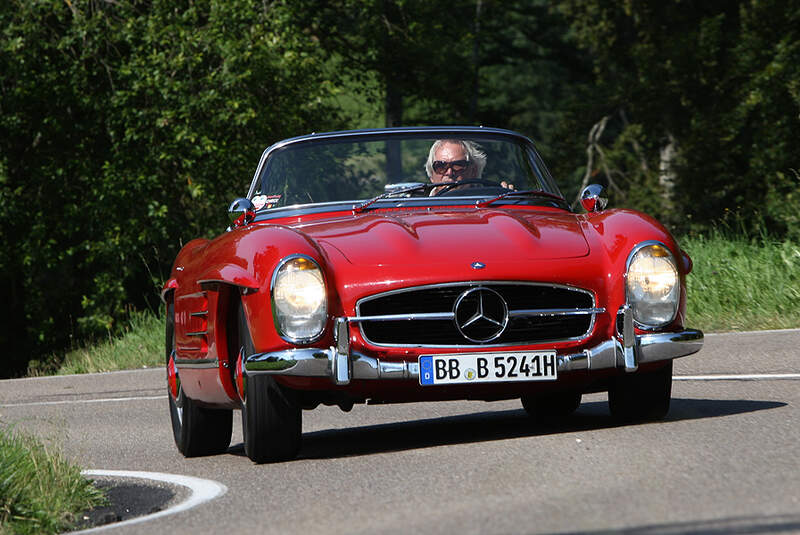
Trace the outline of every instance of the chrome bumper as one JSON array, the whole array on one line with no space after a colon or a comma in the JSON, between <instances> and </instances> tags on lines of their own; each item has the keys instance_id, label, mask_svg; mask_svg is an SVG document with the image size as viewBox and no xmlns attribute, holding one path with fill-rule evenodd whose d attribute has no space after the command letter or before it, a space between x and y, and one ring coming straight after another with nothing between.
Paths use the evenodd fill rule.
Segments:
<instances>
[{"instance_id":1,"label":"chrome bumper","mask_svg":"<svg viewBox=\"0 0 800 535\"><path fill-rule=\"evenodd\" d=\"M306 348L256 354L246 357L244 367L248 375L265 374L331 378L335 384L346 385L353 379L419 379L419 362L402 362L383 361L351 351L349 345L349 324L346 318L338 318L336 324L336 334L337 346L326 349ZM578 353L558 355L558 372L619 368L631 372L635 371L640 363L664 361L692 354L702 349L704 334L698 330L688 329L680 332L634 335L632 325L624 326L622 337L611 339Z\"/></svg>"}]
</instances>

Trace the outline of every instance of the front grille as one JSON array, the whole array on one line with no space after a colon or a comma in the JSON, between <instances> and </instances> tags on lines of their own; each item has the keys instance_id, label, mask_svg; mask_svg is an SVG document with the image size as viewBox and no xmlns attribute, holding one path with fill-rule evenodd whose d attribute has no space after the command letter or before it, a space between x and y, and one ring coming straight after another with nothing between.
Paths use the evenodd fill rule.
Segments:
<instances>
[{"instance_id":1,"label":"front grille","mask_svg":"<svg viewBox=\"0 0 800 535\"><path fill-rule=\"evenodd\" d=\"M562 286L528 283L473 282L421 287L394 291L361 299L357 305L357 318L362 334L367 341L377 345L404 346L488 346L519 345L580 338L588 335L594 322L595 315L603 310L595 308L592 294L584 290ZM466 300L463 308L468 311L457 318L460 324L466 323L478 306L475 292L480 290L493 301L498 294L507 305L508 319L502 333L493 339L491 331L501 330L492 323L474 324L465 337L466 329L459 330L455 310L458 299ZM496 303L492 310L487 303L486 315L498 319L503 313Z\"/></svg>"}]
</instances>

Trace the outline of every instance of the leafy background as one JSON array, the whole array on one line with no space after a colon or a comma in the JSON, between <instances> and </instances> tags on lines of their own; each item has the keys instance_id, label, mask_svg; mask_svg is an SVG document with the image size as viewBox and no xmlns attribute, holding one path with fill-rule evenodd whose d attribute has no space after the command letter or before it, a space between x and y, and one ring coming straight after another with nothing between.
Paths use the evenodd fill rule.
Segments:
<instances>
[{"instance_id":1,"label":"leafy background","mask_svg":"<svg viewBox=\"0 0 800 535\"><path fill-rule=\"evenodd\" d=\"M416 0L128 0L7 0L0 4L0 244L0 343L5 355L2 377L24 372L28 361L116 331L137 310L158 308L158 290L181 244L197 236L212 236L225 226L227 203L245 192L262 149L280 139L313 131L406 124L480 124L514 129L534 138L566 194L574 199L583 183L598 182L608 186L614 205L642 209L668 223L679 237L706 234L721 225L800 242L800 5L784 0L729 0L653 2L582 0L479 0L443 2Z\"/></svg>"}]
</instances>

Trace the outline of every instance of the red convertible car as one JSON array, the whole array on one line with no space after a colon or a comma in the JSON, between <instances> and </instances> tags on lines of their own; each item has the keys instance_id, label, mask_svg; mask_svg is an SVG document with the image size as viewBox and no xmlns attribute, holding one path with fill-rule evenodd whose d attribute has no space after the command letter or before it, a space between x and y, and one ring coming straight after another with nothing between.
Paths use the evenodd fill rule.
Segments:
<instances>
[{"instance_id":1,"label":"red convertible car","mask_svg":"<svg viewBox=\"0 0 800 535\"><path fill-rule=\"evenodd\" d=\"M225 232L213 240L197 239L183 246L161 294L167 306L166 363L171 420L177 448L186 457L226 452L232 436L232 410L241 410L245 453L256 463L295 458L301 448L302 412L326 403L348 411L354 404L469 399L490 401L517 398L534 419L545 422L566 417L578 408L583 393L607 391L611 414L622 421L662 418L670 408L672 359L697 352L703 344L703 332L685 327L686 277L693 263L665 228L648 216L627 209L607 209L601 186L591 185L582 192L580 213L566 201L529 139L512 131L475 127L430 127L350 131L307 135L275 143L263 152L246 197L234 201L229 210L237 217Z\"/></svg>"}]
</instances>

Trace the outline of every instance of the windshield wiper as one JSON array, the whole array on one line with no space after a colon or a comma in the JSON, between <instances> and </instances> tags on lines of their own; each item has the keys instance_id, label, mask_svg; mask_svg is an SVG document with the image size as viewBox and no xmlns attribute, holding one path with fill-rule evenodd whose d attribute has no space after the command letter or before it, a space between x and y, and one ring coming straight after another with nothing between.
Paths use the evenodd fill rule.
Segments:
<instances>
[{"instance_id":1,"label":"windshield wiper","mask_svg":"<svg viewBox=\"0 0 800 535\"><path fill-rule=\"evenodd\" d=\"M357 206L353 206L353 213L360 213L370 206L378 201L392 196L404 194L436 187L436 184L430 183L420 183L407 187L388 191L373 198Z\"/></svg>"},{"instance_id":2,"label":"windshield wiper","mask_svg":"<svg viewBox=\"0 0 800 535\"><path fill-rule=\"evenodd\" d=\"M476 207L481 208L487 207L497 201L511 197L535 197L549 199L557 202L558 205L569 208L566 202L561 196L540 190L513 190L486 200L476 202Z\"/></svg>"},{"instance_id":3,"label":"windshield wiper","mask_svg":"<svg viewBox=\"0 0 800 535\"><path fill-rule=\"evenodd\" d=\"M438 188L450 189L472 183L481 184L486 181L473 179L459 182L448 183L445 185L433 183L418 183L405 187L390 190L364 202L361 204L353 207L353 214L364 212L370 206L383 199L398 195L401 195L429 189ZM487 200L478 201L475 207L484 208L497 201L510 197L536 197L549 199L554 201L559 205L568 209L568 206L565 200L557 195L540 190L512 190Z\"/></svg>"}]
</instances>

